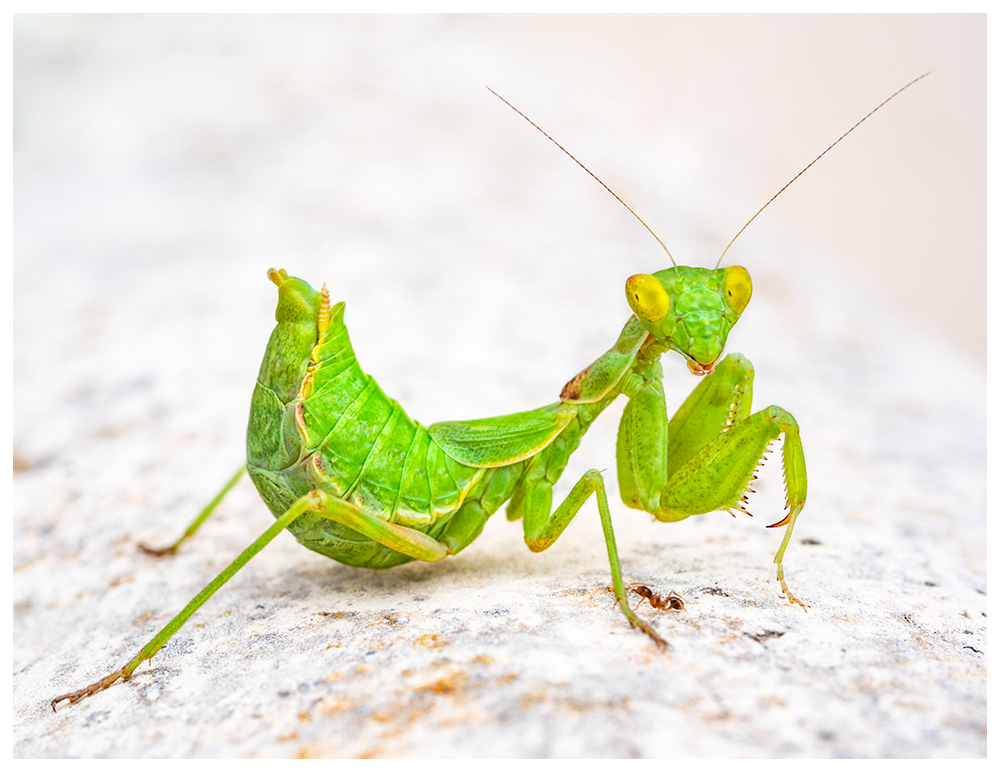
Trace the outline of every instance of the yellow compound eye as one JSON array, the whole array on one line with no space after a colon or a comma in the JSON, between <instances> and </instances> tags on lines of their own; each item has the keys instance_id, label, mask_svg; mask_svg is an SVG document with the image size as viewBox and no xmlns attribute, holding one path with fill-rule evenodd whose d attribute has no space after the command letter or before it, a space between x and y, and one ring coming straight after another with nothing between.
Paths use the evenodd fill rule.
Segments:
<instances>
[{"instance_id":1,"label":"yellow compound eye","mask_svg":"<svg viewBox=\"0 0 1000 772\"><path fill-rule=\"evenodd\" d=\"M740 266L725 267L725 275L722 290L727 305L738 314L742 314L749 302L752 292L752 282L748 271Z\"/></svg>"},{"instance_id":2,"label":"yellow compound eye","mask_svg":"<svg viewBox=\"0 0 1000 772\"><path fill-rule=\"evenodd\" d=\"M626 294L628 303L633 311L640 319L655 323L668 315L670 307L670 300L669 295L663 285L652 275L638 274L631 277L626 281Z\"/></svg>"}]
</instances>

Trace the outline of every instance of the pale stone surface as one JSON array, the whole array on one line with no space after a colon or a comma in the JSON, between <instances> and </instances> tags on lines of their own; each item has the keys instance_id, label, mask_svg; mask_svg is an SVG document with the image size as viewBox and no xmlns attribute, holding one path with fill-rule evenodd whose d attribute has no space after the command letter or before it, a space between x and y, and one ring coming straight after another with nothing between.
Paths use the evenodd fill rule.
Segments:
<instances>
[{"instance_id":1,"label":"pale stone surface","mask_svg":"<svg viewBox=\"0 0 1000 772\"><path fill-rule=\"evenodd\" d=\"M53 714L48 701L117 669L272 520L249 482L241 482L196 540L170 561L145 557L135 544L173 539L240 463L247 406L276 300L265 269L281 266L347 300L347 320L361 364L414 416L426 422L514 412L552 401L565 381L612 343L629 313L620 289L626 275L667 267L648 235L591 181L482 89L482 80L505 92L594 168L620 171L610 182L660 230L680 260L709 263L745 216L729 197L732 171L672 144L608 143L599 109L553 100L559 84L540 78L499 42L508 22L456 18L257 21L144 18L30 19L18 31L15 230L14 753L21 757L560 756L984 756L986 743L985 393L983 372L884 308L874 293L846 280L834 254L760 220L730 257L754 275L755 297L729 343L756 367L756 405L782 404L801 424L810 476L809 500L785 559L789 584L811 607L808 614L781 599L770 562L782 534L762 527L781 518L779 463L768 466L748 520L717 513L666 526L612 501L626 579L683 595L689 608L653 619L673 649L661 653L615 610L596 508L589 503L548 553L530 554L515 524L498 514L468 551L440 563L373 572L334 564L281 535L220 592L129 682ZM613 470L617 407L595 425L570 464L557 498L589 467ZM694 383L684 366L667 363L668 405L676 407Z\"/></svg>"}]
</instances>

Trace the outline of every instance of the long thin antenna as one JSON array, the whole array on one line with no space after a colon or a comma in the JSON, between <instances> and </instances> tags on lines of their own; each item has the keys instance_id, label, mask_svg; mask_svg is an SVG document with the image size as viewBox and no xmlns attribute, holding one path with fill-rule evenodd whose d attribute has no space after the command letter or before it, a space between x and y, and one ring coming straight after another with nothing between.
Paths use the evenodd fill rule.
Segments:
<instances>
[{"instance_id":1,"label":"long thin antenna","mask_svg":"<svg viewBox=\"0 0 1000 772\"><path fill-rule=\"evenodd\" d=\"M716 268L720 266L723 258L735 241L762 211L769 205L785 190L834 147L862 123L898 95L905 90L931 73L927 72L911 81L891 95L878 105L840 137L804 168L767 201L740 230L727 245L717 263Z\"/></svg>"},{"instance_id":2,"label":"long thin antenna","mask_svg":"<svg viewBox=\"0 0 1000 772\"><path fill-rule=\"evenodd\" d=\"M656 240L668 255L673 265L677 265L666 246L645 222L612 190L592 172L560 144L523 113L491 88L487 86L488 90L518 114L559 148L602 186L637 219Z\"/></svg>"}]
</instances>

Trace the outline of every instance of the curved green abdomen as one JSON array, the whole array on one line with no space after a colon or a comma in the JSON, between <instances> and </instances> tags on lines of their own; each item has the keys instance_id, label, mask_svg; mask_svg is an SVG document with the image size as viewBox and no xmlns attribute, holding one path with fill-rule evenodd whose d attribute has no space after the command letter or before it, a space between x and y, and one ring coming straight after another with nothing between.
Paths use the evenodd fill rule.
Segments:
<instances>
[{"instance_id":1,"label":"curved green abdomen","mask_svg":"<svg viewBox=\"0 0 1000 772\"><path fill-rule=\"evenodd\" d=\"M330 326L317 347L315 331L309 345L288 346L295 339L281 320L272 337L252 400L247 446L248 470L263 499L277 518L297 499L317 487L382 519L412 527L434 536L442 530L470 489L487 470L466 466L449 457L420 424L410 418L358 365L343 320L343 303L331 310ZM409 559L327 519L305 513L288 528L304 546L347 564L380 567L405 562ZM287 386L288 372L302 373L294 394ZM278 396L280 387L285 389L287 401ZM282 352L271 351L275 345L287 347Z\"/></svg>"}]
</instances>

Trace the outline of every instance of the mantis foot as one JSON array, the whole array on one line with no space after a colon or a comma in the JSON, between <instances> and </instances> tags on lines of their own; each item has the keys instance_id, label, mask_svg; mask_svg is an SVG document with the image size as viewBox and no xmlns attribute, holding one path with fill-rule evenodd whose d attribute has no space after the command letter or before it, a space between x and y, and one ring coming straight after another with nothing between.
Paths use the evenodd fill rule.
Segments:
<instances>
[{"instance_id":1,"label":"mantis foot","mask_svg":"<svg viewBox=\"0 0 1000 772\"><path fill-rule=\"evenodd\" d=\"M651 638L658 648L665 649L671 648L669 642L660 636L653 627L639 617L635 612L628 604L624 597L624 588L621 597L617 598L619 605L632 627L641 631ZM643 591L636 588L642 588L655 598L661 598L653 592L647 586L639 584L629 586L631 589L644 597L647 597Z\"/></svg>"},{"instance_id":2,"label":"mantis foot","mask_svg":"<svg viewBox=\"0 0 1000 772\"><path fill-rule=\"evenodd\" d=\"M669 642L662 638L648 623L636 616L629 620L632 626L640 630L652 639L658 648L665 649L671 648Z\"/></svg>"},{"instance_id":3,"label":"mantis foot","mask_svg":"<svg viewBox=\"0 0 1000 772\"><path fill-rule=\"evenodd\" d=\"M624 614L632 627L644 633L651 638L658 648L665 649L671 648L669 642L660 636L653 627L639 617L629 605L626 599L624 586L619 596L613 587L606 588L615 594L617 604ZM645 585L634 585L629 587L635 591L634 587L639 586L649 590ZM656 595L650 590L651 594Z\"/></svg>"},{"instance_id":4,"label":"mantis foot","mask_svg":"<svg viewBox=\"0 0 1000 772\"><path fill-rule=\"evenodd\" d=\"M159 548L151 547L143 543L138 543L139 550L145 554L156 557L174 556L177 553L178 543L173 544L166 547Z\"/></svg>"},{"instance_id":5,"label":"mantis foot","mask_svg":"<svg viewBox=\"0 0 1000 772\"><path fill-rule=\"evenodd\" d=\"M131 674L126 666L106 677L80 690L62 695L57 697L51 701L51 706L54 712L56 711L56 705L63 701L68 701L70 705L76 704L83 699L98 693L108 688L118 681L127 679Z\"/></svg>"},{"instance_id":6,"label":"mantis foot","mask_svg":"<svg viewBox=\"0 0 1000 772\"><path fill-rule=\"evenodd\" d=\"M785 581L783 572L783 568L779 563L778 568L777 578L780 583L783 592L787 597L790 603L797 604L801 606L805 611L810 607L795 596L788 587Z\"/></svg>"}]
</instances>

